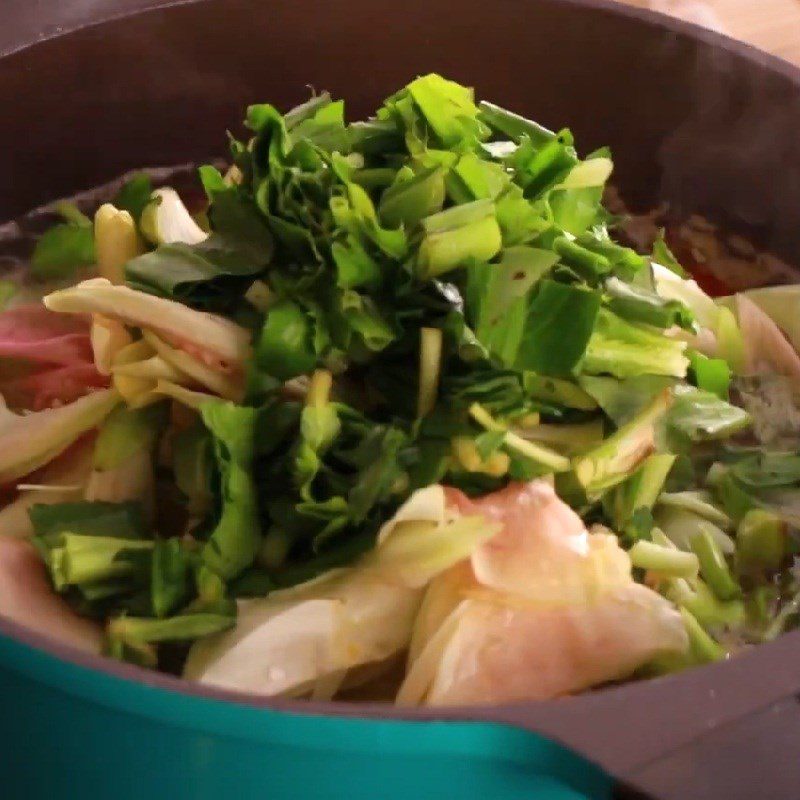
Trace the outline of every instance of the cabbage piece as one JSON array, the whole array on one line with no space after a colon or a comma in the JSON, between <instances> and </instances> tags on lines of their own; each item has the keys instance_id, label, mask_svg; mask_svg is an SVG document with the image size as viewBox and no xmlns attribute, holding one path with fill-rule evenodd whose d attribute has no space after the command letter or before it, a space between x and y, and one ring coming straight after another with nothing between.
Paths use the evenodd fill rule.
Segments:
<instances>
[{"instance_id":1,"label":"cabbage piece","mask_svg":"<svg viewBox=\"0 0 800 800\"><path fill-rule=\"evenodd\" d=\"M21 484L16 498L0 510L0 536L25 537L33 535L34 531L28 512L33 505L49 505L81 499L87 479L91 469L92 453L92 444L87 441L79 441L31 478L29 483Z\"/></svg>"},{"instance_id":2,"label":"cabbage piece","mask_svg":"<svg viewBox=\"0 0 800 800\"><path fill-rule=\"evenodd\" d=\"M800 385L800 356L778 326L767 314L745 295L736 295L737 316L744 340L746 368L748 372L757 374L776 373L789 377L795 385Z\"/></svg>"},{"instance_id":3,"label":"cabbage piece","mask_svg":"<svg viewBox=\"0 0 800 800\"><path fill-rule=\"evenodd\" d=\"M177 243L196 244L205 240L209 236L196 223L175 190L167 187L153 191L150 200L142 211L140 225L143 235L154 245Z\"/></svg>"},{"instance_id":4,"label":"cabbage piece","mask_svg":"<svg viewBox=\"0 0 800 800\"><path fill-rule=\"evenodd\" d=\"M255 449L256 410L250 407L238 406L228 401L215 401L202 406L201 413L204 424L211 434L216 462L220 475L220 493L222 498L219 516L202 549L202 558L205 564L217 574L227 579L234 578L253 562L261 544L261 532L256 484L252 472Z\"/></svg>"},{"instance_id":5,"label":"cabbage piece","mask_svg":"<svg viewBox=\"0 0 800 800\"><path fill-rule=\"evenodd\" d=\"M693 491L664 492L659 495L656 505L666 507L681 508L698 515L725 529L730 529L733 524L728 515L714 504L714 499L710 492L703 490Z\"/></svg>"},{"instance_id":6,"label":"cabbage piece","mask_svg":"<svg viewBox=\"0 0 800 800\"><path fill-rule=\"evenodd\" d=\"M646 587L631 581L627 587L608 592L593 603L552 607L521 607L473 599L459 603L412 665L397 698L398 704L454 705L540 700L571 694L605 682L627 678L640 666L658 656L685 652L688 642L681 616L668 601Z\"/></svg>"},{"instance_id":7,"label":"cabbage piece","mask_svg":"<svg viewBox=\"0 0 800 800\"><path fill-rule=\"evenodd\" d=\"M447 704L541 699L574 692L596 684L626 676L657 655L686 650L687 640L680 614L668 601L632 579L630 561L613 534L598 528L589 533L575 513L557 497L549 483L540 480L524 485L513 485L473 502L454 492L450 499L462 512L478 510L489 520L502 521L504 531L474 552L472 558L434 579L426 591L409 650L409 669L396 701L401 704Z\"/></svg>"},{"instance_id":8,"label":"cabbage piece","mask_svg":"<svg viewBox=\"0 0 800 800\"><path fill-rule=\"evenodd\" d=\"M800 285L794 284L790 285L767 287L747 291L742 295L754 304L770 318L780 329L785 335L796 351L800 351L800 296ZM733 305L734 298L726 298L726 305Z\"/></svg>"},{"instance_id":9,"label":"cabbage piece","mask_svg":"<svg viewBox=\"0 0 800 800\"><path fill-rule=\"evenodd\" d=\"M600 309L594 329L589 340L581 367L583 372L589 374L610 374L621 379L645 375L661 375L675 377L685 377L690 362L685 354L686 343L663 335L658 329L629 322L606 309Z\"/></svg>"},{"instance_id":10,"label":"cabbage piece","mask_svg":"<svg viewBox=\"0 0 800 800\"><path fill-rule=\"evenodd\" d=\"M334 692L342 680L358 680L353 669L368 664L377 665L408 648L423 592L421 588L432 577L468 557L470 551L496 531L496 526L472 519L459 519L446 511L444 490L439 486L431 486L415 492L379 532L377 548L353 568L336 570L299 586L272 594L264 600L241 601L237 629L194 644L185 668L185 676L209 684L268 694L323 696Z\"/></svg>"},{"instance_id":11,"label":"cabbage piece","mask_svg":"<svg viewBox=\"0 0 800 800\"><path fill-rule=\"evenodd\" d=\"M67 313L98 313L140 328L152 330L175 347L190 353L212 367L223 372L241 371L250 353L250 334L243 328L223 317L211 313L194 310L180 303L140 292L124 286L114 285L102 277L81 282L75 286L51 293L44 298L45 304L50 310Z\"/></svg>"},{"instance_id":12,"label":"cabbage piece","mask_svg":"<svg viewBox=\"0 0 800 800\"><path fill-rule=\"evenodd\" d=\"M652 267L656 291L663 299L679 301L690 309L701 327L716 331L719 308L711 297L706 294L693 279L684 279L668 268L657 263L653 262Z\"/></svg>"},{"instance_id":13,"label":"cabbage piece","mask_svg":"<svg viewBox=\"0 0 800 800\"><path fill-rule=\"evenodd\" d=\"M471 560L477 584L495 592L511 593L530 602L545 603L586 603L608 589L625 584L630 581L630 561L612 534L589 534L579 516L557 496L552 485L542 479L523 484L512 484L507 488L474 500L469 499L457 490L448 490L448 499L461 513L479 516L502 527L499 534L475 550Z\"/></svg>"},{"instance_id":14,"label":"cabbage piece","mask_svg":"<svg viewBox=\"0 0 800 800\"><path fill-rule=\"evenodd\" d=\"M409 666L415 663L429 642L439 630L469 590L474 589L475 581L473 570L469 560L455 565L434 578L427 587L415 621L408 653L407 662Z\"/></svg>"},{"instance_id":15,"label":"cabbage piece","mask_svg":"<svg viewBox=\"0 0 800 800\"><path fill-rule=\"evenodd\" d=\"M478 546L485 543L499 532L500 526L489 522L480 515L459 518L440 524L429 521L407 521L398 523L388 539L365 557L362 567L413 588L422 587L433 577L456 562L469 557Z\"/></svg>"},{"instance_id":16,"label":"cabbage piece","mask_svg":"<svg viewBox=\"0 0 800 800\"><path fill-rule=\"evenodd\" d=\"M53 590L44 564L35 549L29 542L0 536L0 615L35 632L49 637L58 642L91 654L100 654L102 642L102 628L96 623L79 616Z\"/></svg>"},{"instance_id":17,"label":"cabbage piece","mask_svg":"<svg viewBox=\"0 0 800 800\"><path fill-rule=\"evenodd\" d=\"M85 433L96 427L119 401L119 395L113 390L101 390L83 397L67 405L21 416L9 411L4 403L0 403L0 483L7 483L30 473L51 461Z\"/></svg>"},{"instance_id":18,"label":"cabbage piece","mask_svg":"<svg viewBox=\"0 0 800 800\"><path fill-rule=\"evenodd\" d=\"M415 491L397 511L381 528L378 533L377 542L379 546L387 541L399 524L407 522L415 522L424 521L433 522L440 525L444 523L447 518L445 489L439 485L432 485Z\"/></svg>"},{"instance_id":19,"label":"cabbage piece","mask_svg":"<svg viewBox=\"0 0 800 800\"><path fill-rule=\"evenodd\" d=\"M159 436L167 421L166 403L142 409L119 407L114 410L105 421L96 442L93 459L93 468L86 487L85 499L89 501L106 501L110 502L139 501L148 519L152 520L155 513L155 493L154 452Z\"/></svg>"},{"instance_id":20,"label":"cabbage piece","mask_svg":"<svg viewBox=\"0 0 800 800\"><path fill-rule=\"evenodd\" d=\"M441 367L443 335L441 329L422 327L420 333L419 387L418 393L417 410L418 417L422 418L431 412L436 404Z\"/></svg>"},{"instance_id":21,"label":"cabbage piece","mask_svg":"<svg viewBox=\"0 0 800 800\"><path fill-rule=\"evenodd\" d=\"M325 686L331 695L344 675L357 665L381 662L407 647L422 593L363 574L348 571L314 583L313 596L306 599L275 599L240 601L237 627L232 631L202 640L193 646L184 670L185 677L219 687L270 695L299 696L311 693L321 697L320 685Z\"/></svg>"}]
</instances>

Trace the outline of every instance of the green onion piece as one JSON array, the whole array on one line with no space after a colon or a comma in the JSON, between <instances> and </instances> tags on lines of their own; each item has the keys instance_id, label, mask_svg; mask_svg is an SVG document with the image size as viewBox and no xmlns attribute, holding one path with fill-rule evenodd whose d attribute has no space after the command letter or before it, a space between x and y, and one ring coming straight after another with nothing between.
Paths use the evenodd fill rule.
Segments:
<instances>
[{"instance_id":1,"label":"green onion piece","mask_svg":"<svg viewBox=\"0 0 800 800\"><path fill-rule=\"evenodd\" d=\"M515 432L526 440L546 445L551 445L560 452L566 455L575 455L583 452L603 441L604 427L603 420L598 418L584 423L564 424L538 424L517 428Z\"/></svg>"},{"instance_id":2,"label":"green onion piece","mask_svg":"<svg viewBox=\"0 0 800 800\"><path fill-rule=\"evenodd\" d=\"M535 146L541 146L556 138L556 133L535 122L487 101L480 101L479 106L481 120L493 129L518 142L523 135L527 136Z\"/></svg>"},{"instance_id":3,"label":"green onion piece","mask_svg":"<svg viewBox=\"0 0 800 800\"><path fill-rule=\"evenodd\" d=\"M780 591L776 585L762 585L756 587L748 594L746 601L747 619L749 623L758 628L763 628L765 632L775 616L775 611L778 606Z\"/></svg>"},{"instance_id":4,"label":"green onion piece","mask_svg":"<svg viewBox=\"0 0 800 800\"><path fill-rule=\"evenodd\" d=\"M564 262L575 269L580 273L590 279L595 279L610 272L613 266L610 260L603 255L595 252L566 237L560 237L554 241L554 248Z\"/></svg>"},{"instance_id":5,"label":"green onion piece","mask_svg":"<svg viewBox=\"0 0 800 800\"><path fill-rule=\"evenodd\" d=\"M670 392L664 391L657 395L646 408L629 422L619 428L615 433L599 446L574 460L573 469L578 480L588 494L595 494L606 490L624 481L631 473L655 448L655 425L668 409L672 401Z\"/></svg>"},{"instance_id":6,"label":"green onion piece","mask_svg":"<svg viewBox=\"0 0 800 800\"><path fill-rule=\"evenodd\" d=\"M595 410L598 406L596 400L579 386L569 380L539 375L532 372L526 371L523 378L525 391L534 399L565 406L565 407L583 410Z\"/></svg>"},{"instance_id":7,"label":"green onion piece","mask_svg":"<svg viewBox=\"0 0 800 800\"><path fill-rule=\"evenodd\" d=\"M50 553L54 583L57 589L116 578L123 578L133 575L140 567L140 558L136 555L146 551L147 558L153 547L153 541L147 541L70 533L61 533L57 537Z\"/></svg>"},{"instance_id":8,"label":"green onion piece","mask_svg":"<svg viewBox=\"0 0 800 800\"><path fill-rule=\"evenodd\" d=\"M727 401L729 396L729 389L731 377L731 371L727 362L723 359L709 358L695 350L689 354L691 368L694 374L696 384L699 389L712 393L721 399Z\"/></svg>"},{"instance_id":9,"label":"green onion piece","mask_svg":"<svg viewBox=\"0 0 800 800\"><path fill-rule=\"evenodd\" d=\"M265 536L258 554L258 561L261 566L268 570L272 570L277 569L283 566L289 553L294 537L285 530L276 526L272 526Z\"/></svg>"},{"instance_id":10,"label":"green onion piece","mask_svg":"<svg viewBox=\"0 0 800 800\"><path fill-rule=\"evenodd\" d=\"M695 661L700 664L711 663L725 659L728 652L706 632L692 614L683 607L680 611L689 638L690 650Z\"/></svg>"},{"instance_id":11,"label":"green onion piece","mask_svg":"<svg viewBox=\"0 0 800 800\"><path fill-rule=\"evenodd\" d=\"M156 540L153 552L151 579L151 601L154 614L160 618L165 617L188 600L189 588L189 574L190 564L187 553L179 538Z\"/></svg>"},{"instance_id":12,"label":"green onion piece","mask_svg":"<svg viewBox=\"0 0 800 800\"><path fill-rule=\"evenodd\" d=\"M769 510L757 508L748 511L741 520L737 528L736 566L740 573L750 573L763 571L772 572L779 569L785 557L786 533L786 524L782 518Z\"/></svg>"},{"instance_id":13,"label":"green onion piece","mask_svg":"<svg viewBox=\"0 0 800 800\"><path fill-rule=\"evenodd\" d=\"M637 470L622 484L604 497L604 506L611 517L617 530L625 529L633 518L635 513L640 510L651 511L661 493L668 475L676 459L673 454L653 454L647 458Z\"/></svg>"},{"instance_id":14,"label":"green onion piece","mask_svg":"<svg viewBox=\"0 0 800 800\"><path fill-rule=\"evenodd\" d=\"M633 566L670 577L694 578L698 573L699 561L695 554L681 551L674 547L665 546L646 541L637 541L629 551L629 555Z\"/></svg>"},{"instance_id":15,"label":"green onion piece","mask_svg":"<svg viewBox=\"0 0 800 800\"><path fill-rule=\"evenodd\" d=\"M691 546L699 560L701 573L714 593L722 600L731 600L741 596L741 588L733 576L721 551L705 525L702 525L698 533L691 539Z\"/></svg>"},{"instance_id":16,"label":"green onion piece","mask_svg":"<svg viewBox=\"0 0 800 800\"><path fill-rule=\"evenodd\" d=\"M108 630L106 634L105 651L106 655L117 660L138 665L150 669L156 669L158 662L157 650L154 645L144 642L129 640L124 640L118 636L110 636Z\"/></svg>"},{"instance_id":17,"label":"green onion piece","mask_svg":"<svg viewBox=\"0 0 800 800\"><path fill-rule=\"evenodd\" d=\"M225 599L226 589L226 585L224 581L220 576L202 563L196 570L195 575L195 579L197 594L197 604L205 607L218 604Z\"/></svg>"},{"instance_id":18,"label":"green onion piece","mask_svg":"<svg viewBox=\"0 0 800 800\"><path fill-rule=\"evenodd\" d=\"M788 629L790 625L800 613L800 592L793 597L793 598L783 605L775 618L764 633L762 637L764 641L771 641L777 638Z\"/></svg>"},{"instance_id":19,"label":"green onion piece","mask_svg":"<svg viewBox=\"0 0 800 800\"><path fill-rule=\"evenodd\" d=\"M443 336L441 329L422 327L420 335L419 390L418 394L417 413L418 418L422 418L432 411L436 403L441 365Z\"/></svg>"},{"instance_id":20,"label":"green onion piece","mask_svg":"<svg viewBox=\"0 0 800 800\"><path fill-rule=\"evenodd\" d=\"M490 431L504 431L504 441L505 446L521 455L554 472L563 472L570 468L570 459L548 448L526 440L517 434L507 430L499 423L478 403L473 403L470 407L469 412L473 419L480 425Z\"/></svg>"},{"instance_id":21,"label":"green onion piece","mask_svg":"<svg viewBox=\"0 0 800 800\"><path fill-rule=\"evenodd\" d=\"M108 627L108 635L111 640L119 639L127 643L133 642L148 643L167 641L189 641L232 628L235 624L235 618L229 615L201 613L179 615L164 619L156 619L127 616L120 617L110 620Z\"/></svg>"},{"instance_id":22,"label":"green onion piece","mask_svg":"<svg viewBox=\"0 0 800 800\"><path fill-rule=\"evenodd\" d=\"M745 355L744 341L735 316L729 308L720 305L717 320L716 337L719 355L727 362L734 375L739 375L743 374L746 362Z\"/></svg>"},{"instance_id":23,"label":"green onion piece","mask_svg":"<svg viewBox=\"0 0 800 800\"><path fill-rule=\"evenodd\" d=\"M388 187L394 182L397 172L394 168L378 167L376 168L366 168L354 170L351 176L351 180L366 189L382 189Z\"/></svg>"},{"instance_id":24,"label":"green onion piece","mask_svg":"<svg viewBox=\"0 0 800 800\"><path fill-rule=\"evenodd\" d=\"M676 605L684 607L704 626L714 628L719 628L723 627L734 628L744 624L746 617L744 604L741 600L721 601L700 578L696 579L690 584L685 579L677 578L669 581L666 588L665 595Z\"/></svg>"}]
</instances>

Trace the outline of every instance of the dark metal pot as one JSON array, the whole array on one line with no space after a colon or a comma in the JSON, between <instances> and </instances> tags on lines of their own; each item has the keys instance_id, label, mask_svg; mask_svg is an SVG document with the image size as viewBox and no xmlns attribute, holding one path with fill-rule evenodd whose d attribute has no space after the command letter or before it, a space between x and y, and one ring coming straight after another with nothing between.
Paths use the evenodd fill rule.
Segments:
<instances>
[{"instance_id":1,"label":"dark metal pot","mask_svg":"<svg viewBox=\"0 0 800 800\"><path fill-rule=\"evenodd\" d=\"M130 168L204 160L225 153L224 129L237 127L244 105L264 99L286 108L305 97L308 83L346 97L351 117L369 114L382 97L415 75L434 70L476 87L480 94L555 127L570 126L583 150L610 143L615 154L618 186L637 205L667 199L682 215L696 211L750 233L789 261L800 262L800 69L694 26L599 0L407 0L403 4L221 0L166 4L149 0L32 3L7 0L0 40L0 220L10 219L46 201L105 182ZM635 788L661 798L793 798L800 795L800 716L795 697L800 687L800 632L715 666L559 701L488 708L398 712L386 706L293 703L210 691L97 658L87 658L0 621L0 732L3 796L79 798L344 797L445 797L603 797L612 790L605 775L528 731L534 731L572 747L619 780L620 797Z\"/></svg>"}]
</instances>

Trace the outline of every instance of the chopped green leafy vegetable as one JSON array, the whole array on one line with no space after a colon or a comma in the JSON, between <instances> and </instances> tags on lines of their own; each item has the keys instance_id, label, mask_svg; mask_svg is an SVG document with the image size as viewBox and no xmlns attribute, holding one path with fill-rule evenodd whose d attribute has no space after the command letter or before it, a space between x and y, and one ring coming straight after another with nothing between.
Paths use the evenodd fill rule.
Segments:
<instances>
[{"instance_id":1,"label":"chopped green leafy vegetable","mask_svg":"<svg viewBox=\"0 0 800 800\"><path fill-rule=\"evenodd\" d=\"M260 545L261 535L257 504L257 489L251 472L254 456L254 437L256 414L254 409L235 406L231 402L209 401L201 410L203 420L212 435L215 455L220 476L221 509L219 517L203 549L203 558L208 566L224 578L233 578L252 563Z\"/></svg>"},{"instance_id":2,"label":"chopped green leafy vegetable","mask_svg":"<svg viewBox=\"0 0 800 800\"><path fill-rule=\"evenodd\" d=\"M94 236L92 222L73 205L61 203L56 212L66 220L47 230L37 241L31 259L31 271L34 276L41 279L52 279L67 278L73 275L78 268L90 265L95 261Z\"/></svg>"},{"instance_id":3,"label":"chopped green leafy vegetable","mask_svg":"<svg viewBox=\"0 0 800 800\"><path fill-rule=\"evenodd\" d=\"M137 223L140 219L143 211L150 200L153 190L152 181L147 173L142 172L134 175L124 183L113 199L112 203L116 208L128 211Z\"/></svg>"},{"instance_id":4,"label":"chopped green leafy vegetable","mask_svg":"<svg viewBox=\"0 0 800 800\"><path fill-rule=\"evenodd\" d=\"M583 357L594 328L600 305L600 297L592 291L551 281L544 280L528 311L529 321L522 335L518 358L518 366L542 375L561 376L569 375Z\"/></svg>"}]
</instances>

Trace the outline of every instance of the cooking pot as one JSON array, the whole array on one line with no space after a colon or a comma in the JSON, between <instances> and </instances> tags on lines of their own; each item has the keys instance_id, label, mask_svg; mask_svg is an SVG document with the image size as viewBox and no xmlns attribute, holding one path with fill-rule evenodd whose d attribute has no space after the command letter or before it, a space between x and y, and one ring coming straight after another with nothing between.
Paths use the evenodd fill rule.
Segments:
<instances>
[{"instance_id":1,"label":"cooking pot","mask_svg":"<svg viewBox=\"0 0 800 800\"><path fill-rule=\"evenodd\" d=\"M200 162L225 154L225 128L236 129L246 104L265 100L285 109L307 97L308 84L346 98L350 119L369 114L385 96L417 74L435 71L476 88L479 94L555 128L570 126L583 152L609 143L617 166L614 180L634 207L669 201L675 214L701 213L749 236L792 263L800 264L800 69L691 24L597 0L407 0L403 3L245 0L42 2L6 0L0 47L0 220L10 219L55 198L101 184L134 167ZM232 694L76 652L0 620L0 794L7 798L217 800L221 798L557 798L648 797L664 798L793 798L800 795L800 712L800 631L713 666L555 701L475 708L401 710L379 704L308 703Z\"/></svg>"}]
</instances>

